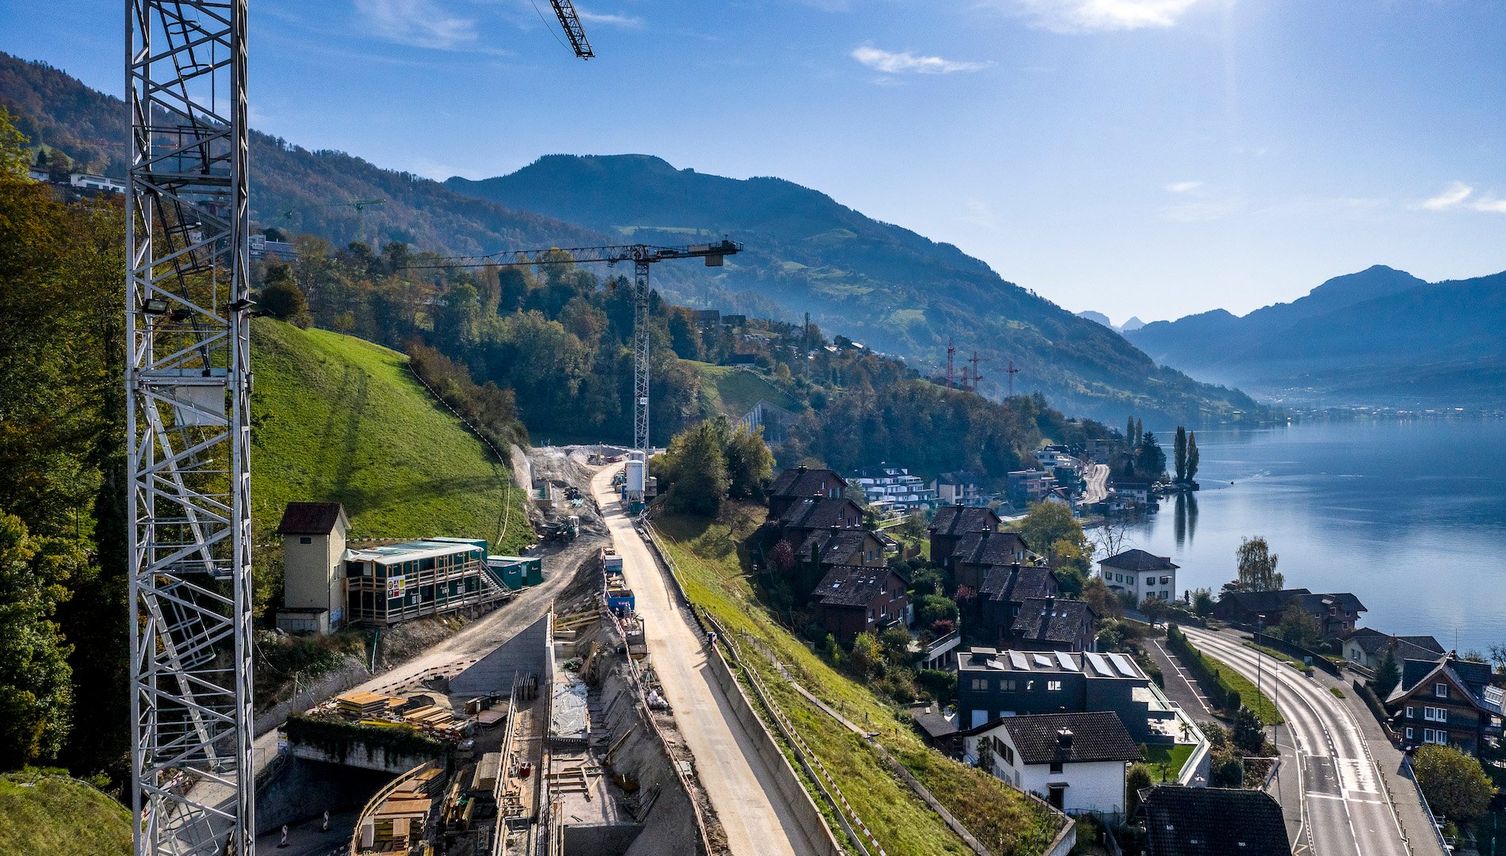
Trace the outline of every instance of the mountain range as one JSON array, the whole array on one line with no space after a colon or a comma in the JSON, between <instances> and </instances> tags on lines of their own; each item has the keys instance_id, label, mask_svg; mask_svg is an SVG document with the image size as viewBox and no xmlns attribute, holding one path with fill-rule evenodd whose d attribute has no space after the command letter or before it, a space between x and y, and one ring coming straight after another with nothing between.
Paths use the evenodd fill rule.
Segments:
<instances>
[{"instance_id":1,"label":"mountain range","mask_svg":"<svg viewBox=\"0 0 1506 856\"><path fill-rule=\"evenodd\" d=\"M1380 265L1329 280L1296 301L1268 306L1239 317L1220 309L1168 321L1154 322L1124 335L1154 358L1211 382L1237 384L1260 395L1292 405L1366 405L1408 408L1499 408L1506 405L1506 272L1471 279L1430 283L1405 272Z\"/></svg>"},{"instance_id":2,"label":"mountain range","mask_svg":"<svg viewBox=\"0 0 1506 856\"><path fill-rule=\"evenodd\" d=\"M1248 419L1267 412L1242 392L1195 381L1154 361L1111 329L1073 314L1033 292L1006 281L979 259L901 227L874 220L814 190L777 178L731 179L678 168L649 155L547 156L510 175L477 181L454 178L442 183L376 166L346 153L306 149L281 139L254 132L251 142L252 215L259 227L318 234L336 243L403 241L421 249L458 254L487 253L513 248L631 243L682 244L725 235L744 243L746 250L715 271L672 265L655 265L654 287L678 303L795 321L807 312L823 329L906 359L922 371L940 375L948 342L955 342L960 362L977 351L985 394L1001 395L1012 383L1017 392L1040 392L1063 411L1119 423L1129 412L1163 420ZM0 100L34 144L104 173L123 177L124 104L49 66L0 53Z\"/></svg>"}]
</instances>

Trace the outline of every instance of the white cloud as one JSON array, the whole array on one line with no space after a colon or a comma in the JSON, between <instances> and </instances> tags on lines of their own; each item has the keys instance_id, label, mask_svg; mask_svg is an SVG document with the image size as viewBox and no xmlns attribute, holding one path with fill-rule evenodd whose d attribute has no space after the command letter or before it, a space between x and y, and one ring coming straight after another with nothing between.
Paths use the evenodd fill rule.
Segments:
<instances>
[{"instance_id":1,"label":"white cloud","mask_svg":"<svg viewBox=\"0 0 1506 856\"><path fill-rule=\"evenodd\" d=\"M889 52L867 44L854 49L850 54L853 59L868 67L887 74L917 73L924 74L948 74L960 72L975 72L989 67L993 63L949 60L941 57L916 55L910 52Z\"/></svg>"},{"instance_id":2,"label":"white cloud","mask_svg":"<svg viewBox=\"0 0 1506 856\"><path fill-rule=\"evenodd\" d=\"M1204 187L1204 182L1200 181L1192 181L1178 181L1167 184L1163 187L1167 192L1177 194L1186 194Z\"/></svg>"},{"instance_id":3,"label":"white cloud","mask_svg":"<svg viewBox=\"0 0 1506 856\"><path fill-rule=\"evenodd\" d=\"M1024 16L1034 27L1060 33L1098 32L1173 27L1184 13L1202 0L991 0L991 5L1003 5Z\"/></svg>"},{"instance_id":4,"label":"white cloud","mask_svg":"<svg viewBox=\"0 0 1506 856\"><path fill-rule=\"evenodd\" d=\"M577 6L578 17L584 22L601 25L623 27L621 28L637 29L643 27L643 19L634 16L621 14L592 12Z\"/></svg>"},{"instance_id":5,"label":"white cloud","mask_svg":"<svg viewBox=\"0 0 1506 856\"><path fill-rule=\"evenodd\" d=\"M433 0L355 0L355 8L376 35L391 41L416 47L446 50L474 43L478 36L474 20L460 17L447 12Z\"/></svg>"},{"instance_id":6,"label":"white cloud","mask_svg":"<svg viewBox=\"0 0 1506 856\"><path fill-rule=\"evenodd\" d=\"M1454 181L1442 192L1422 202L1421 207L1428 210L1443 210L1452 208L1462 203L1472 195L1473 188L1459 181Z\"/></svg>"},{"instance_id":7,"label":"white cloud","mask_svg":"<svg viewBox=\"0 0 1506 856\"><path fill-rule=\"evenodd\" d=\"M1490 197L1476 200L1470 207L1477 211L1492 213L1506 214L1506 199L1502 199Z\"/></svg>"}]
</instances>

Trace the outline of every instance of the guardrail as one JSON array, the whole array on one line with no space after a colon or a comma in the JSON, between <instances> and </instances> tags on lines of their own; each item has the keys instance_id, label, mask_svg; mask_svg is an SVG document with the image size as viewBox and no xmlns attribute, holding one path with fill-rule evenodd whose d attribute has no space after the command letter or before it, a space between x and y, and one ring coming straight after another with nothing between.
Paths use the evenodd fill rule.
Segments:
<instances>
[{"instance_id":1,"label":"guardrail","mask_svg":"<svg viewBox=\"0 0 1506 856\"><path fill-rule=\"evenodd\" d=\"M1409 755L1403 754L1403 767L1406 776L1413 784L1426 815L1431 820L1429 824L1440 847L1444 853L1452 853L1452 848L1443 835L1441 827L1437 821L1437 817L1430 807L1420 784L1416 779L1415 772Z\"/></svg>"}]
</instances>

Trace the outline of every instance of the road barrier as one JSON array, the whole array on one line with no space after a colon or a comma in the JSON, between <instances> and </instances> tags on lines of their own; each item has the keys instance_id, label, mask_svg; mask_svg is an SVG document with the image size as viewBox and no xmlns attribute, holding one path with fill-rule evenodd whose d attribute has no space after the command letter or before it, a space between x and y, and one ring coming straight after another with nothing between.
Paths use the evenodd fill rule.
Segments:
<instances>
[{"instance_id":1,"label":"road barrier","mask_svg":"<svg viewBox=\"0 0 1506 856\"><path fill-rule=\"evenodd\" d=\"M1258 645L1274 649L1322 670L1334 677L1341 677L1340 668L1325 656L1277 637L1256 631L1253 635L1253 641Z\"/></svg>"}]
</instances>

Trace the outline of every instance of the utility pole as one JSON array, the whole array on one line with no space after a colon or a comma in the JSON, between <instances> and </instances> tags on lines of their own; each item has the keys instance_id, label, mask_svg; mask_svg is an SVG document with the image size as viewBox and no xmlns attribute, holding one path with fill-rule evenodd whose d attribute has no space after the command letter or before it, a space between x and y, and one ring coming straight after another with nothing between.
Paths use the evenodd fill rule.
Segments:
<instances>
[{"instance_id":1,"label":"utility pole","mask_svg":"<svg viewBox=\"0 0 1506 856\"><path fill-rule=\"evenodd\" d=\"M956 387L954 373L954 363L956 348L953 341L950 338L948 344L946 351L946 368L945 372L946 386L951 389Z\"/></svg>"},{"instance_id":2,"label":"utility pole","mask_svg":"<svg viewBox=\"0 0 1506 856\"><path fill-rule=\"evenodd\" d=\"M1008 397L1012 398L1014 395L1014 378L1021 370L1014 365L1011 358L1005 371L1008 377Z\"/></svg>"},{"instance_id":3,"label":"utility pole","mask_svg":"<svg viewBox=\"0 0 1506 856\"><path fill-rule=\"evenodd\" d=\"M978 384L981 380L983 376L978 372L978 365L982 361L977 352L973 351L971 357L966 361L970 366L971 376L969 380L967 370L964 371L964 389L976 392Z\"/></svg>"}]
</instances>

